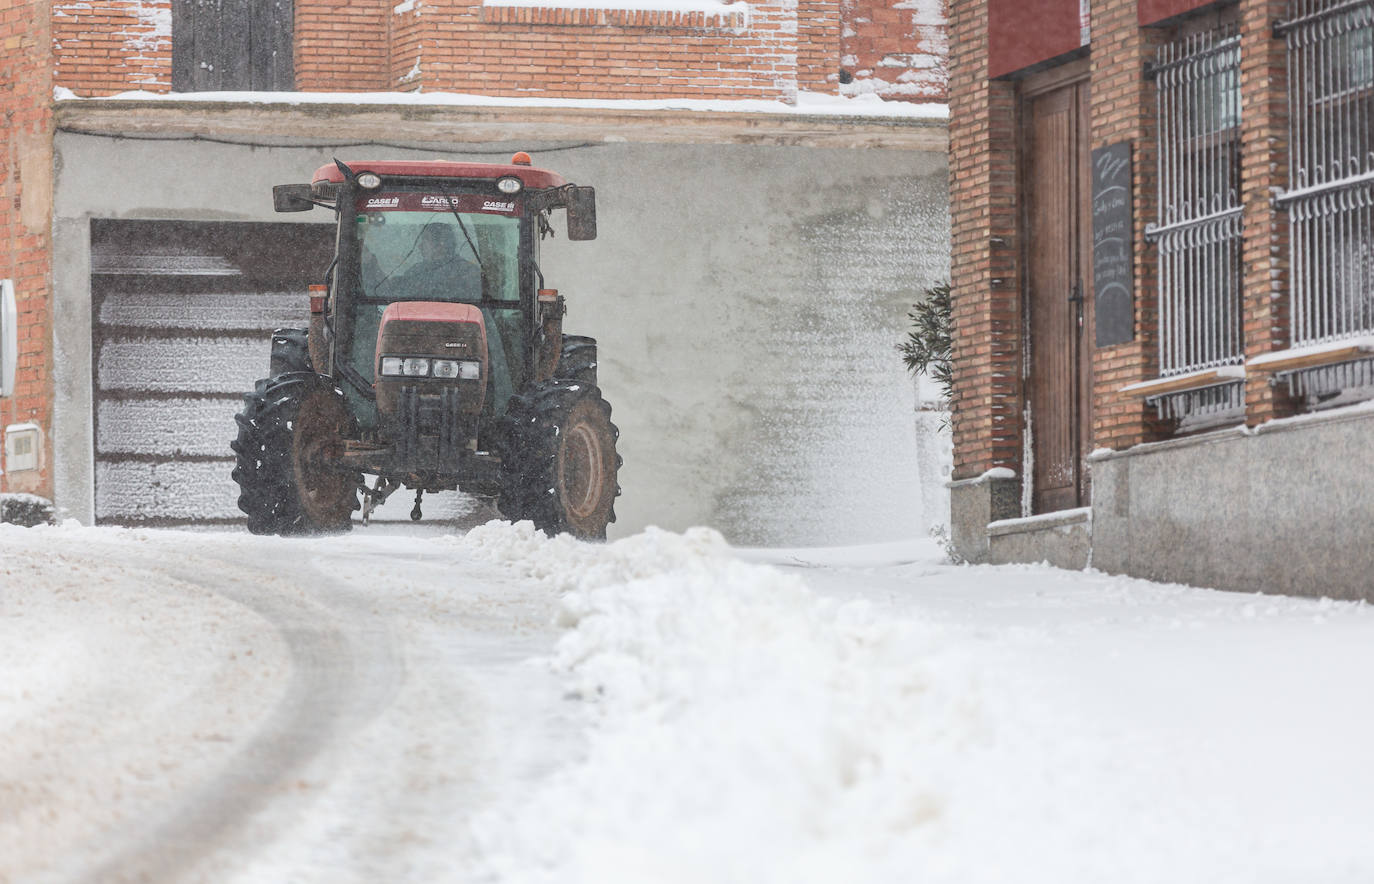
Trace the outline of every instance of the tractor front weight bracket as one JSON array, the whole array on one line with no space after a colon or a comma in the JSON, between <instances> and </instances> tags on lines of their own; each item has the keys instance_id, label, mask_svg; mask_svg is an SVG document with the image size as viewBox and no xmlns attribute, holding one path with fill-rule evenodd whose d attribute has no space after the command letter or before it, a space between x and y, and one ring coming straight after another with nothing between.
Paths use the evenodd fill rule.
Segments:
<instances>
[{"instance_id":1,"label":"tractor front weight bracket","mask_svg":"<svg viewBox=\"0 0 1374 884\"><path fill-rule=\"evenodd\" d=\"M400 488L401 484L392 480L378 476L374 487L369 489L365 484L360 487L363 495L362 512L362 521L364 526L369 525L371 513L395 491Z\"/></svg>"}]
</instances>

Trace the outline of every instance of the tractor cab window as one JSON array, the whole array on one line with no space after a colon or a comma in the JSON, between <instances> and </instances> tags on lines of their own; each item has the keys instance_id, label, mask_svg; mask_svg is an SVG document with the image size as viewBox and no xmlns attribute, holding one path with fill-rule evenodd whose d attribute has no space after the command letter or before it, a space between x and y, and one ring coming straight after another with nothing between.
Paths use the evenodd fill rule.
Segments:
<instances>
[{"instance_id":1,"label":"tractor cab window","mask_svg":"<svg viewBox=\"0 0 1374 884\"><path fill-rule=\"evenodd\" d=\"M406 192L360 197L357 214L362 298L388 302L400 300L457 301L472 303L519 300L518 281L519 218L515 202L481 196Z\"/></svg>"},{"instance_id":2,"label":"tractor cab window","mask_svg":"<svg viewBox=\"0 0 1374 884\"><path fill-rule=\"evenodd\" d=\"M493 389L487 401L504 403L522 381L525 347L519 289L520 210L517 201L483 195L409 191L360 196L356 208L359 254L359 297L355 300L350 361L363 378L375 378L375 342L385 305L395 301L445 301L479 304L485 319Z\"/></svg>"}]
</instances>

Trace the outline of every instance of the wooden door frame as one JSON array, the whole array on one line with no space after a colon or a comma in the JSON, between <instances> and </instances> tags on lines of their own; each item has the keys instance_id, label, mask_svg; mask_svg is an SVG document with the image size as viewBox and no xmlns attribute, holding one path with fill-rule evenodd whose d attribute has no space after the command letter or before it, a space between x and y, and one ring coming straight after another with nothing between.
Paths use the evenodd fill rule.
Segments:
<instances>
[{"instance_id":1,"label":"wooden door frame","mask_svg":"<svg viewBox=\"0 0 1374 884\"><path fill-rule=\"evenodd\" d=\"M1030 157L1028 104L1035 99L1062 88L1080 84L1091 86L1091 60L1087 55L1029 75L1019 81L1015 105L1016 190L1018 251L1018 293L1021 305L1021 352L1035 358L1031 348L1030 247L1027 186ZM1091 341L1092 315L1090 217L1080 217L1074 236L1078 241L1079 275L1082 281L1084 327L1080 331L1072 398L1079 426L1074 428L1077 451L1077 497L1080 507L1090 502L1090 485L1085 461L1092 439ZM1022 438L1026 439L1025 409L1033 394L1030 359L1022 358L1020 426ZM1023 480L1027 489L1025 499L1034 513L1040 510L1033 502L1035 497L1035 469L1026 469L1023 462ZM1088 127L1087 137L1090 150L1091 117L1080 120L1080 125ZM1086 339L1089 353L1081 353ZM1088 234L1085 240L1083 226L1088 224ZM1087 412L1082 407L1086 395Z\"/></svg>"}]
</instances>

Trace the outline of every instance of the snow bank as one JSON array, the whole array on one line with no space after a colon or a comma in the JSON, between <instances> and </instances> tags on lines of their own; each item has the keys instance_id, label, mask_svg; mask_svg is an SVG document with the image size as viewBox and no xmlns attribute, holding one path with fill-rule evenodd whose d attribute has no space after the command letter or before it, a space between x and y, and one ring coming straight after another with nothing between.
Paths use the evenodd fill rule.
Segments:
<instances>
[{"instance_id":1,"label":"snow bank","mask_svg":"<svg viewBox=\"0 0 1374 884\"><path fill-rule=\"evenodd\" d=\"M697 528L681 536L653 530L600 548L542 537L525 527L496 523L471 531L464 542L478 554L517 565L528 575L565 585L564 618L570 630L559 643L553 666L565 674L571 695L596 704L596 724L587 759L555 776L540 794L485 819L478 832L500 876L513 880L606 881L850 881L861 858L870 880L901 880L907 858L888 849L896 837L918 833L942 815L948 791L939 759L987 737L977 698L957 655L944 653L938 631L916 621L883 619L864 601L840 603L817 597L797 576L735 559L717 532Z\"/></svg>"},{"instance_id":2,"label":"snow bank","mask_svg":"<svg viewBox=\"0 0 1374 884\"><path fill-rule=\"evenodd\" d=\"M715 532L699 528L680 536L655 530L602 547L541 537L530 526L492 523L452 542L562 590L564 633L551 662L589 723L584 756L565 759L527 794L511 794L476 820L473 833L491 878L524 882L1023 882L1202 882L1363 881L1374 868L1360 833L1374 776L1352 777L1350 763L1306 758L1314 735L1352 760L1374 728L1374 717L1346 717L1327 657L1333 635L1366 635L1371 625L1362 606L1214 592L1041 567L963 568L936 565L922 548L882 553L902 565L858 564L840 572L786 552L775 559L788 570L739 561ZM1276 659L1275 641L1293 650Z\"/></svg>"}]
</instances>

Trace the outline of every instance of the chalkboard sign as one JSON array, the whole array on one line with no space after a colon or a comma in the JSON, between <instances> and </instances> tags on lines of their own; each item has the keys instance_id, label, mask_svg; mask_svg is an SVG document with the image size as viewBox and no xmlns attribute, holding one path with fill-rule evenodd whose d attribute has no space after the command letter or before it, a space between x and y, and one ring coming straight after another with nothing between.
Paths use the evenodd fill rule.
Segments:
<instances>
[{"instance_id":1,"label":"chalkboard sign","mask_svg":"<svg viewBox=\"0 0 1374 884\"><path fill-rule=\"evenodd\" d=\"M1093 295L1096 345L1100 347L1127 342L1133 339L1132 157L1130 142L1124 142L1092 150Z\"/></svg>"}]
</instances>

